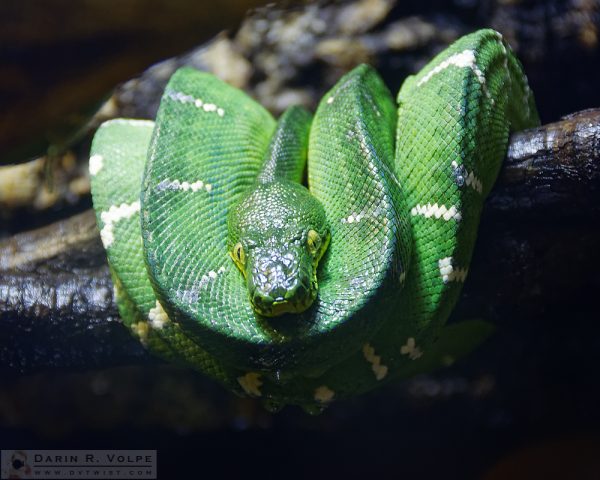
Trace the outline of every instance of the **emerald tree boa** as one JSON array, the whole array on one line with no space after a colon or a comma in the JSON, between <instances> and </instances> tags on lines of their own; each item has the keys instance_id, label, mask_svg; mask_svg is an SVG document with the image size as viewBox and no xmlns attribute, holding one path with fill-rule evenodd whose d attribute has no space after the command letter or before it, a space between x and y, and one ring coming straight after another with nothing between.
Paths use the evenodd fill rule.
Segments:
<instances>
[{"instance_id":1,"label":"emerald tree boa","mask_svg":"<svg viewBox=\"0 0 600 480\"><path fill-rule=\"evenodd\" d=\"M483 202L492 187L506 152L509 132L534 126L539 122L532 94L520 64L500 34L486 28L457 40L414 76L407 77L395 101L378 74L365 64L349 72L322 98L314 115L297 106L287 110L278 121L246 94L211 75L188 68L177 70L166 87L156 121L117 119L102 124L94 139L90 161L94 207L113 276L117 301L124 323L157 356L202 371L238 394L261 398L271 410L293 403L315 413L331 402L367 391L390 380L428 371L464 355L490 333L490 326L478 320L445 325L467 276Z\"/></svg>"}]
</instances>

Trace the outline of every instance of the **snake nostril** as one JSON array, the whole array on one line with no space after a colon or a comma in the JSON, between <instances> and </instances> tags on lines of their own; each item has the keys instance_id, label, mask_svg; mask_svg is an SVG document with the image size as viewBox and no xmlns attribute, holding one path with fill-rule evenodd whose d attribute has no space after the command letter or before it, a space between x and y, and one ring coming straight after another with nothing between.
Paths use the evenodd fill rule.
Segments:
<instances>
[{"instance_id":1,"label":"snake nostril","mask_svg":"<svg viewBox=\"0 0 600 480\"><path fill-rule=\"evenodd\" d=\"M287 292L287 289L282 286L278 286L271 291L270 294L275 300L276 301L283 301L285 296Z\"/></svg>"},{"instance_id":2,"label":"snake nostril","mask_svg":"<svg viewBox=\"0 0 600 480\"><path fill-rule=\"evenodd\" d=\"M251 302L257 309L263 312L269 311L272 307L274 302L274 298L269 295L264 294L259 292L255 292L255 293L252 297Z\"/></svg>"}]
</instances>

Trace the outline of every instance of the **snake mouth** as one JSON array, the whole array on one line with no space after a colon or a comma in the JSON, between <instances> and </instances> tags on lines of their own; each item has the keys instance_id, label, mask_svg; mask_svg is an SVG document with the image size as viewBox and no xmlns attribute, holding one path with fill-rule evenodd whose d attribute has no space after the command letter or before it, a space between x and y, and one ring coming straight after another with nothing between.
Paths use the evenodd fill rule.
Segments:
<instances>
[{"instance_id":1,"label":"snake mouth","mask_svg":"<svg viewBox=\"0 0 600 480\"><path fill-rule=\"evenodd\" d=\"M284 300L282 301L274 301L270 306L266 307L259 307L259 304L254 303L254 308L262 315L268 317L274 317L279 316L286 313L300 313L304 311L309 307L312 302L307 304L303 304L298 302L292 302Z\"/></svg>"},{"instance_id":2,"label":"snake mouth","mask_svg":"<svg viewBox=\"0 0 600 480\"><path fill-rule=\"evenodd\" d=\"M301 313L308 309L312 304L316 297L316 282L310 282L314 288L310 288L303 284L298 285L294 290L288 291L283 294L281 292L275 297L257 289L250 295L250 301L253 309L259 314L266 317L275 317L287 313Z\"/></svg>"},{"instance_id":3,"label":"snake mouth","mask_svg":"<svg viewBox=\"0 0 600 480\"><path fill-rule=\"evenodd\" d=\"M266 317L276 317L286 313L301 313L308 309L312 304L314 299L311 294L302 299L286 300L274 300L259 296L254 296L251 300L251 304L254 310L259 314Z\"/></svg>"}]
</instances>

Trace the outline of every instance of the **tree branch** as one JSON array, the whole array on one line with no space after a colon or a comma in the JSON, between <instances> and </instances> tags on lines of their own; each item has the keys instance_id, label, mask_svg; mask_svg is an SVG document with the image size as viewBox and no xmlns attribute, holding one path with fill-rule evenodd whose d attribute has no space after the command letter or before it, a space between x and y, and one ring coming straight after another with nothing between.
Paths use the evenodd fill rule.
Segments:
<instances>
[{"instance_id":1,"label":"tree branch","mask_svg":"<svg viewBox=\"0 0 600 480\"><path fill-rule=\"evenodd\" d=\"M469 277L454 315L459 317L476 316L499 321L510 311L513 319L516 305L521 317L551 306L565 307L575 303L589 307L593 299L583 298L581 286L596 282L596 267L600 262L600 232L597 225L600 214L600 109L576 113L560 121L513 135L502 172L485 208ZM148 362L153 359L130 335L119 319L104 251L99 238L93 213L89 211L41 229L17 235L0 242L0 368L11 373L29 372L50 368L82 369Z\"/></svg>"}]
</instances>

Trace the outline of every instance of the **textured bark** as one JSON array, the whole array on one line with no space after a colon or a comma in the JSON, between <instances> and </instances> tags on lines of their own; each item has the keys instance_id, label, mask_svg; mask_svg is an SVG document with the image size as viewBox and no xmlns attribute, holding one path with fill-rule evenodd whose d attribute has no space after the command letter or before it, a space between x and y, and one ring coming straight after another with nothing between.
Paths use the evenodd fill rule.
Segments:
<instances>
[{"instance_id":1,"label":"textured bark","mask_svg":"<svg viewBox=\"0 0 600 480\"><path fill-rule=\"evenodd\" d=\"M583 309L593 300L581 295L581 286L598 283L595 270L600 261L596 245L600 244L598 192L600 188L600 109L580 112L559 122L513 135L502 172L484 210L480 232L470 274L456 312L459 317L478 316L496 321L517 305L522 313L539 313L553 305L561 307L578 299ZM89 211L41 229L17 235L0 242L0 367L15 372L26 372L49 368L72 368L76 369L151 361L150 357L130 336L119 320L104 251L99 238L93 213Z\"/></svg>"}]
</instances>

